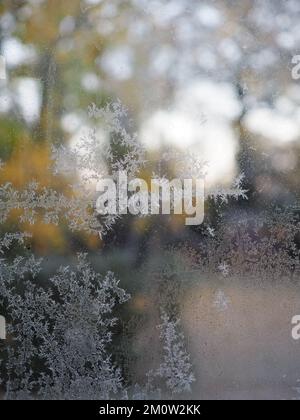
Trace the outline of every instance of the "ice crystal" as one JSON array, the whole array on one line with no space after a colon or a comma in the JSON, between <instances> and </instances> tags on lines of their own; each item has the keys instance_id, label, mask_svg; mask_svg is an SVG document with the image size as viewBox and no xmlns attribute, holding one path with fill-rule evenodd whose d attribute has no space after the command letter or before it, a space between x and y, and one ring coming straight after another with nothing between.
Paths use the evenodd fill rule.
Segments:
<instances>
[{"instance_id":1,"label":"ice crystal","mask_svg":"<svg viewBox=\"0 0 300 420\"><path fill-rule=\"evenodd\" d=\"M76 270L63 266L54 277L50 278L48 288L34 281L40 264L36 261L37 269L31 264L25 268L22 261L23 271L17 271L20 261L14 261L12 266L5 264L1 273L1 304L8 308L8 334L14 338L12 344L7 346L7 358L3 361L6 374L6 392L9 399L21 398L82 399L107 399L121 390L122 379L120 370L115 367L108 350L112 337L112 329L116 322L112 312L116 305L126 302L130 298L119 286L114 274L109 271L103 278L93 270L84 255L79 255ZM24 275L31 273L31 279L25 280Z\"/></svg>"},{"instance_id":2,"label":"ice crystal","mask_svg":"<svg viewBox=\"0 0 300 420\"><path fill-rule=\"evenodd\" d=\"M229 298L226 295L223 290L218 290L215 295L215 298L213 304L217 311L222 312L227 310L229 306L230 302Z\"/></svg>"},{"instance_id":3,"label":"ice crystal","mask_svg":"<svg viewBox=\"0 0 300 420\"><path fill-rule=\"evenodd\" d=\"M164 311L161 317L162 322L159 327L160 331L160 335L163 342L164 353L163 360L158 370L154 374L164 379L168 390L173 394L183 394L191 391L191 386L195 379L194 375L192 372L192 365L190 362L190 357L186 351L184 344L184 335L179 330L180 320L172 321Z\"/></svg>"}]
</instances>

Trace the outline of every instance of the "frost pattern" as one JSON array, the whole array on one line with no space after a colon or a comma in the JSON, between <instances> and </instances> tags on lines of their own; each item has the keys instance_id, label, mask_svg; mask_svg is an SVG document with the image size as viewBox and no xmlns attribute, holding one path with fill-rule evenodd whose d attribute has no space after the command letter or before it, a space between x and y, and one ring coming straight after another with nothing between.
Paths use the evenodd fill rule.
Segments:
<instances>
[{"instance_id":1,"label":"frost pattern","mask_svg":"<svg viewBox=\"0 0 300 420\"><path fill-rule=\"evenodd\" d=\"M32 224L36 222L38 215L42 215L43 222L57 224L63 219L72 231L85 231L89 233L97 233L101 236L105 235L121 216L117 215L100 216L96 211L96 201L97 197L95 183L104 177L110 176L115 179L119 171L126 171L129 180L136 176L147 163L146 154L138 139L137 133L132 135L123 126L123 122L127 117L127 110L119 103L109 103L105 108L98 108L94 105L90 105L89 112L90 117L101 121L109 140L104 144L98 137L95 127L72 148L65 146L53 147L53 174L72 175L69 183L70 191L68 195L58 191L40 186L38 180L33 180L22 191L18 191L9 183L0 186L0 222L5 222L13 209L21 209L20 221ZM180 177L187 178L204 177L207 169L207 163L203 162L200 158L189 153L184 154L172 151L164 152L159 166L172 162L176 164ZM206 197L218 201L227 202L229 198L247 198L246 192L242 186L243 179L241 175L228 190L222 187L206 192ZM153 174L161 184L165 181L166 174ZM80 173L80 181L77 179Z\"/></svg>"},{"instance_id":2,"label":"frost pattern","mask_svg":"<svg viewBox=\"0 0 300 420\"><path fill-rule=\"evenodd\" d=\"M111 314L115 306L124 302L130 298L118 285L113 273L109 273L103 278L92 270L85 255L79 255L76 271L72 271L69 267L62 267L55 276L50 279L48 287L43 287L34 281L40 268L41 261L30 260L30 264L24 266L24 261L16 260L12 265L4 264L1 271L1 304L8 308L8 333L14 337L13 343L7 347L7 359L3 361L6 374L6 395L7 399L31 398L35 397L57 399L92 399L107 398L121 390L121 372L114 365L108 352L108 347L111 340L111 330L117 320ZM26 280L24 274L30 274L30 279Z\"/></svg>"},{"instance_id":3,"label":"frost pattern","mask_svg":"<svg viewBox=\"0 0 300 420\"><path fill-rule=\"evenodd\" d=\"M229 298L226 295L222 290L220 290L215 294L215 298L213 304L213 305L219 313L227 310L229 306L230 302Z\"/></svg>"},{"instance_id":4,"label":"frost pattern","mask_svg":"<svg viewBox=\"0 0 300 420\"><path fill-rule=\"evenodd\" d=\"M184 336L179 330L179 319L173 320L174 314L163 312L160 328L164 351L163 360L158 369L152 370L144 384L127 383L120 368L113 361L110 347L113 340L113 329L118 319L113 314L119 305L124 304L130 297L121 289L113 273L109 272L103 276L93 270L84 254L79 255L76 269L61 267L55 276L42 283L37 279L43 268L43 261L21 250L30 236L25 232L4 234L0 241L1 264L0 271L0 304L7 315L7 332L11 340L5 348L1 363L2 381L4 385L7 399L93 399L157 397L161 395L179 395L191 391L191 386L195 379L189 357L184 345ZM10 182L0 186L0 223L6 222L12 211L18 210L20 222L35 223L38 219L51 224L67 223L70 229L105 235L120 216L99 217L95 210L96 194L91 186L109 172L115 178L117 171L126 170L130 178L135 176L149 163L145 151L139 142L137 134L131 134L124 126L123 121L128 120L127 112L119 101L100 109L93 105L89 109L90 118L103 126L107 137L104 141L98 138L97 128L92 128L87 137L81 139L73 149L64 146L53 148L53 174L62 174L70 181L68 194L41 186L35 179L19 192ZM175 162L180 177L205 177L206 162L190 154L183 155L173 151L165 151L158 165L160 169L155 177L162 183L167 174L162 172L161 168ZM229 197L246 199L246 192L242 187L241 176L229 190L220 188L207 192L206 198L225 203ZM10 252L18 244L21 254L14 257L5 257L6 251ZM162 279L167 275L164 268Z\"/></svg>"},{"instance_id":5,"label":"frost pattern","mask_svg":"<svg viewBox=\"0 0 300 420\"><path fill-rule=\"evenodd\" d=\"M75 271L67 266L59 269L56 275L49 279L49 284L43 285L36 280L41 268L42 260L37 260L32 256L26 258L17 256L11 263L5 259L1 260L0 282L0 305L7 309L8 317L8 333L14 340L5 347L4 357L1 362L2 380L6 389L6 399L94 399L127 398L136 399L140 396L148 397L161 395L159 387L155 391L148 381L146 386L133 385L126 389L121 370L114 364L109 350L112 339L112 331L118 320L112 315L116 307L131 298L120 286L112 271L103 276L94 271L89 263L85 254L80 254ZM187 353L185 352L181 334L176 335L175 329L178 323L171 323L164 314L162 329L162 337L165 343L166 354L163 363L156 374L166 378L167 388L173 393L189 390L189 384L193 379ZM8 235L0 244L5 248L15 240L23 243L24 239L22 235Z\"/></svg>"}]
</instances>

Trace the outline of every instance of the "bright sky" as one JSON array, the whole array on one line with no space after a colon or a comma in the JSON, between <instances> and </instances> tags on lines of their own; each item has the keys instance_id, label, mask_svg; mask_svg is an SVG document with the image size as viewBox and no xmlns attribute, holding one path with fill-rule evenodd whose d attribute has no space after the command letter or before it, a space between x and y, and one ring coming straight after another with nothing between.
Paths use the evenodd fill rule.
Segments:
<instances>
[{"instance_id":1,"label":"bright sky","mask_svg":"<svg viewBox=\"0 0 300 420\"><path fill-rule=\"evenodd\" d=\"M198 154L210 163L207 181L209 184L230 182L236 174L236 165L235 156L238 150L238 142L231 123L240 115L241 109L240 105L232 86L225 83L218 84L210 80L197 80L179 92L172 108L168 110L159 110L149 117L141 129L141 139L150 149L157 148L160 144L174 146L184 150L188 149ZM300 123L300 110L298 106L298 118L294 116L297 106L294 102L290 101L290 108L287 107L288 98L281 98L276 109L255 109L247 114L245 122L249 130L275 143L285 143L293 141L299 137Z\"/></svg>"},{"instance_id":2,"label":"bright sky","mask_svg":"<svg viewBox=\"0 0 300 420\"><path fill-rule=\"evenodd\" d=\"M240 113L240 106L230 85L226 84L218 85L208 80L194 82L185 89L178 92L173 108L167 111L159 110L146 121L141 130L141 138L148 148L156 148L161 144L175 146L185 151L189 150L197 154L204 160L209 162L207 184L224 183L230 182L236 171L235 155L237 150L237 140L230 124Z\"/></svg>"},{"instance_id":3,"label":"bright sky","mask_svg":"<svg viewBox=\"0 0 300 420\"><path fill-rule=\"evenodd\" d=\"M177 92L173 105L168 109L159 109L148 117L140 129L140 138L150 149L157 148L161 144L174 145L184 150L188 148L210 162L209 177L209 182L213 183L222 181L226 182L232 179L236 171L235 157L238 143L232 128L232 122L240 114L240 106L232 86L225 83L218 83L208 79L197 79ZM17 103L23 116L28 123L32 123L39 117L41 102L39 80L27 77L16 79L13 85L9 85L9 70L27 60L33 59L34 55L32 48L23 45L13 37L3 42L3 52L7 63L8 89L1 88L0 95L0 112L9 112L13 102ZM300 127L300 107L292 97L279 98L275 109L265 108L254 109L248 112L245 122L249 130L274 142L285 143L293 141L298 138ZM113 62L117 59L119 72L118 76L124 79L131 78L130 53L121 49L112 51L112 56L102 56L102 64L108 70L113 73ZM63 118L62 125L66 132L74 134L74 127L77 129L81 123L81 117L77 118L75 113L68 114ZM83 80L83 87L89 89L89 82L93 85L90 89L100 88L100 82L95 79L95 75L90 75ZM211 23L219 18L211 15Z\"/></svg>"}]
</instances>

